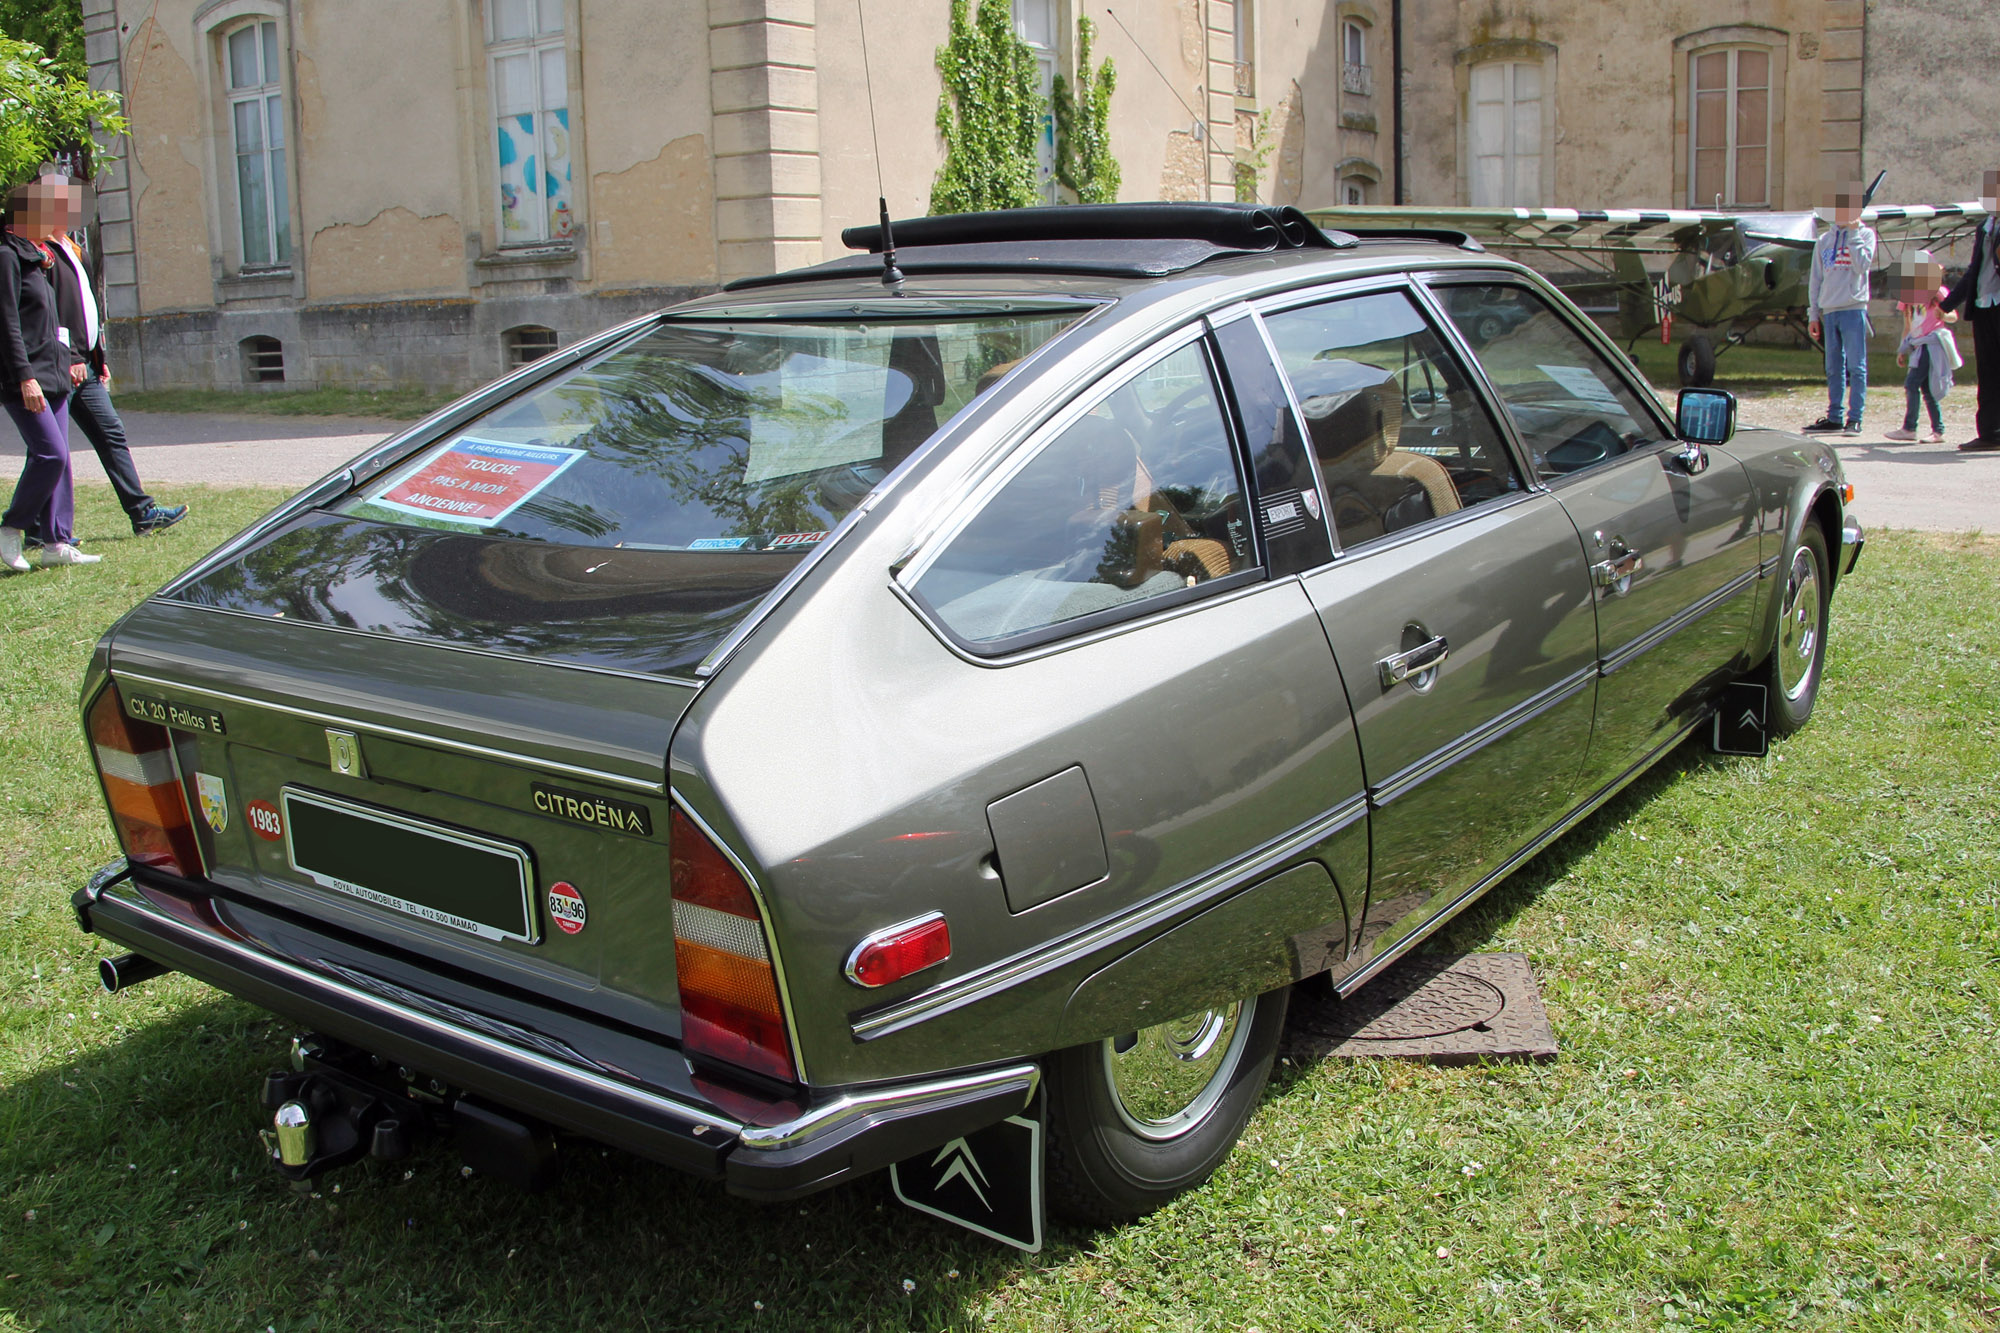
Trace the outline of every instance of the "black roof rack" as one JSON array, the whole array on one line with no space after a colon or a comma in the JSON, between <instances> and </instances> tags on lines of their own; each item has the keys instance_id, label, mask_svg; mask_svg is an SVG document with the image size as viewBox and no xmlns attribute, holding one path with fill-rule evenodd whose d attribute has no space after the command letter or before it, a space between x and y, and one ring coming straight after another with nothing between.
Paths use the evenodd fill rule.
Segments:
<instances>
[{"instance_id":1,"label":"black roof rack","mask_svg":"<svg viewBox=\"0 0 2000 1333\"><path fill-rule=\"evenodd\" d=\"M993 243L1014 241L1171 240L1204 241L1221 249L1244 252L1313 248L1346 248L1355 242L1343 233L1325 233L1299 210L1291 206L1221 203L1144 202L1140 203L1041 207L904 219L891 224L897 248ZM880 225L844 229L841 240L848 248L878 253L883 249Z\"/></svg>"},{"instance_id":2,"label":"black roof rack","mask_svg":"<svg viewBox=\"0 0 2000 1333\"><path fill-rule=\"evenodd\" d=\"M906 219L891 224L899 268L906 274L1030 272L1144 278L1178 273L1213 259L1290 250L1352 248L1356 239L1343 232L1325 232L1294 207L1222 203L1147 202L1127 204L1041 207ZM880 270L879 261L855 254L792 272L737 279L724 287L730 291L801 281L862 276ZM852 249L881 253L881 226L871 225L843 230L842 242Z\"/></svg>"}]
</instances>

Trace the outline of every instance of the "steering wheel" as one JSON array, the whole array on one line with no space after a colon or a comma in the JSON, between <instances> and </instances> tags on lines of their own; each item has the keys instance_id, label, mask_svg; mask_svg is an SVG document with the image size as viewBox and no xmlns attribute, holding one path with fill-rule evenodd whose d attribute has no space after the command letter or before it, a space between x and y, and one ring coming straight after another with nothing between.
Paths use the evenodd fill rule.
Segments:
<instances>
[{"instance_id":1,"label":"steering wheel","mask_svg":"<svg viewBox=\"0 0 2000 1333\"><path fill-rule=\"evenodd\" d=\"M1439 411L1439 388L1434 368L1428 359L1422 359L1403 368L1398 374L1401 383L1404 415L1410 419L1419 421L1428 420ZM1412 386L1413 372L1421 372L1424 387L1421 393L1413 392Z\"/></svg>"}]
</instances>

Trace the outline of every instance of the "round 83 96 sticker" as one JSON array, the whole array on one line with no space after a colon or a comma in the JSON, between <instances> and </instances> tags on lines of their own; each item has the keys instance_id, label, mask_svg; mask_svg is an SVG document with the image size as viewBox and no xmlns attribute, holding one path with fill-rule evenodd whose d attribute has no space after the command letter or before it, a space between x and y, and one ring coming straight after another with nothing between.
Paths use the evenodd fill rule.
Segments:
<instances>
[{"instance_id":1,"label":"round 83 96 sticker","mask_svg":"<svg viewBox=\"0 0 2000 1333\"><path fill-rule=\"evenodd\" d=\"M587 920L587 910L585 902L579 891L569 883L560 881L551 885L547 894L547 906L552 921L564 933L573 935L583 930Z\"/></svg>"}]
</instances>

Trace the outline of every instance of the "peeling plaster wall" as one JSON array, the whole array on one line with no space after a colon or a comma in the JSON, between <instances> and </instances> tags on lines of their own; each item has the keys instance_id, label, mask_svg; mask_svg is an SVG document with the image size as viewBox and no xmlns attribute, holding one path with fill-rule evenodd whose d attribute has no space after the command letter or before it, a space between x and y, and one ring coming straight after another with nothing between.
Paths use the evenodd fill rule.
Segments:
<instances>
[{"instance_id":1,"label":"peeling plaster wall","mask_svg":"<svg viewBox=\"0 0 2000 1333\"><path fill-rule=\"evenodd\" d=\"M587 289L716 282L714 191L711 167L707 5L660 3L656 0L586 0L582 7L583 130L587 138L590 174L585 208L592 265Z\"/></svg>"},{"instance_id":2,"label":"peeling plaster wall","mask_svg":"<svg viewBox=\"0 0 2000 1333\"><path fill-rule=\"evenodd\" d=\"M1866 15L1867 73L1864 106L1864 167L1870 178L1876 170L1887 169L1882 198L1925 203L1954 202L1977 198L1983 172L2000 168L2000 138L1992 128L2000 122L2000 85L1993 76L2000 67L2000 32L1990 0L1927 0L1922 6L1869 6Z\"/></svg>"},{"instance_id":3,"label":"peeling plaster wall","mask_svg":"<svg viewBox=\"0 0 2000 1333\"><path fill-rule=\"evenodd\" d=\"M308 290L316 300L375 298L392 295L448 294L463 291L463 238L458 220L447 212L421 217L405 207L387 208L361 224L339 223L323 227L312 234L307 273Z\"/></svg>"},{"instance_id":4,"label":"peeling plaster wall","mask_svg":"<svg viewBox=\"0 0 2000 1333\"><path fill-rule=\"evenodd\" d=\"M202 101L197 80L185 54L168 38L169 27L150 19L140 24L127 45L124 68L128 112L135 126L129 167L133 188L136 253L141 277L141 310L147 313L208 307L213 302L208 226L205 203Z\"/></svg>"},{"instance_id":5,"label":"peeling plaster wall","mask_svg":"<svg viewBox=\"0 0 2000 1333\"><path fill-rule=\"evenodd\" d=\"M1090 17L1097 30L1093 43L1093 60L1111 59L1117 68L1118 85L1111 99L1110 127L1113 150L1122 170L1121 201L1169 198L1205 198L1207 138L1197 140L1194 129L1204 113L1207 88L1208 50L1203 21L1209 0L1159 0L1143 5L1106 4L1096 0L1077 4L1077 11ZM1114 10L1122 26L1107 13Z\"/></svg>"},{"instance_id":6,"label":"peeling plaster wall","mask_svg":"<svg viewBox=\"0 0 2000 1333\"><path fill-rule=\"evenodd\" d=\"M698 134L675 139L653 157L619 172L594 174L591 193L593 268L594 286L599 289L672 283L695 284L715 281L714 196L711 160L706 138Z\"/></svg>"},{"instance_id":7,"label":"peeling plaster wall","mask_svg":"<svg viewBox=\"0 0 2000 1333\"><path fill-rule=\"evenodd\" d=\"M1270 112L1270 145L1259 180L1259 200L1322 208L1339 202L1338 162L1353 155L1368 158L1381 170L1382 182L1373 202L1392 202L1392 74L1388 0L1375 5L1367 40L1375 92L1365 99L1342 95L1342 7L1324 0L1262 0L1249 11L1256 105ZM1373 115L1380 132L1360 134L1342 130L1342 110Z\"/></svg>"}]
</instances>

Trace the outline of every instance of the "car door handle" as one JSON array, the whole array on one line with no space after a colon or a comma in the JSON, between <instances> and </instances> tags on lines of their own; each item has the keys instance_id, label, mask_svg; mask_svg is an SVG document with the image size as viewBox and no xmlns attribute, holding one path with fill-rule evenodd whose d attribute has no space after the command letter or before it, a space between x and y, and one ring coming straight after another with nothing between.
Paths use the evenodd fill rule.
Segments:
<instances>
[{"instance_id":1,"label":"car door handle","mask_svg":"<svg viewBox=\"0 0 2000 1333\"><path fill-rule=\"evenodd\" d=\"M1615 590L1621 593L1628 590L1630 579L1643 568L1643 562L1639 553L1628 548L1614 539L1611 557L1592 565L1592 571L1596 584L1602 588Z\"/></svg>"},{"instance_id":2,"label":"car door handle","mask_svg":"<svg viewBox=\"0 0 2000 1333\"><path fill-rule=\"evenodd\" d=\"M1379 660L1377 673L1385 691L1413 677L1434 669L1448 657L1448 645L1445 637L1440 635L1414 648Z\"/></svg>"}]
</instances>

